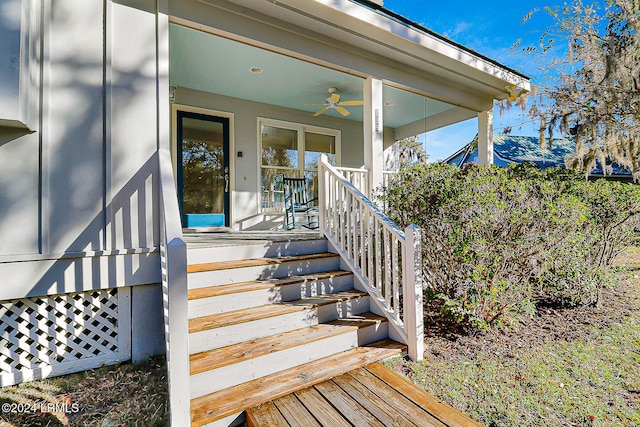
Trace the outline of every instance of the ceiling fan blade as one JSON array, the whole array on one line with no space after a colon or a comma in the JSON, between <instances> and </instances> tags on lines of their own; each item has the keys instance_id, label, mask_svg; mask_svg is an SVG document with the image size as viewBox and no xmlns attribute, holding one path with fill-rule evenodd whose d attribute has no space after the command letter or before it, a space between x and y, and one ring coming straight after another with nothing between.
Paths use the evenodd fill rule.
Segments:
<instances>
[{"instance_id":1,"label":"ceiling fan blade","mask_svg":"<svg viewBox=\"0 0 640 427\"><path fill-rule=\"evenodd\" d=\"M364 101L360 100L350 100L348 101L344 101L340 102L340 105L345 106L360 106L364 105Z\"/></svg>"},{"instance_id":2,"label":"ceiling fan blade","mask_svg":"<svg viewBox=\"0 0 640 427\"><path fill-rule=\"evenodd\" d=\"M339 102L340 98L340 96L339 94L334 92L335 93L332 93L330 98L331 100L331 102L335 103Z\"/></svg>"},{"instance_id":3,"label":"ceiling fan blade","mask_svg":"<svg viewBox=\"0 0 640 427\"><path fill-rule=\"evenodd\" d=\"M314 117L318 116L322 114L328 110L328 109L329 108L325 107L323 108L315 113L316 114L313 114Z\"/></svg>"},{"instance_id":4,"label":"ceiling fan blade","mask_svg":"<svg viewBox=\"0 0 640 427\"><path fill-rule=\"evenodd\" d=\"M325 103L311 103L307 104L304 104L304 106L323 106L327 104Z\"/></svg>"},{"instance_id":5,"label":"ceiling fan blade","mask_svg":"<svg viewBox=\"0 0 640 427\"><path fill-rule=\"evenodd\" d=\"M348 110L340 106L337 106L335 109L341 114L344 116L347 116L351 113Z\"/></svg>"}]
</instances>

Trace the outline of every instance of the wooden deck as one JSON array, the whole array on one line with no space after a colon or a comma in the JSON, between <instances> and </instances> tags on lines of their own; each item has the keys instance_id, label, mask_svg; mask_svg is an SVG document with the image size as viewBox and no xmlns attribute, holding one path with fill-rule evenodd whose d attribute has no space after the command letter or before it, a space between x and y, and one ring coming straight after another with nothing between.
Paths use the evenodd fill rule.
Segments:
<instances>
[{"instance_id":1,"label":"wooden deck","mask_svg":"<svg viewBox=\"0 0 640 427\"><path fill-rule=\"evenodd\" d=\"M378 363L354 370L347 373L247 410L246 421L248 427L287 426L437 426L477 427L482 425L418 387L397 373Z\"/></svg>"},{"instance_id":2,"label":"wooden deck","mask_svg":"<svg viewBox=\"0 0 640 427\"><path fill-rule=\"evenodd\" d=\"M193 231L185 230L183 238L189 248L239 246L261 242L286 242L312 240L321 239L322 237L318 231L302 230L275 230L253 231L238 231L225 228L212 229L209 231Z\"/></svg>"}]
</instances>

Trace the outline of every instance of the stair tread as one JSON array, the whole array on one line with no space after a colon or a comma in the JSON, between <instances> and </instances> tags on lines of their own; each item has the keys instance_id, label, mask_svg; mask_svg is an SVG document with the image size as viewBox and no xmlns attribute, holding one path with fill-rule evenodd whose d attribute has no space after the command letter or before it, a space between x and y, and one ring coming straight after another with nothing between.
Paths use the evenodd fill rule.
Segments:
<instances>
[{"instance_id":1,"label":"stair tread","mask_svg":"<svg viewBox=\"0 0 640 427\"><path fill-rule=\"evenodd\" d=\"M387 321L386 317L369 312L359 314L350 316L332 321L326 323L331 325L350 326L364 327L375 324L379 324Z\"/></svg>"},{"instance_id":2,"label":"stair tread","mask_svg":"<svg viewBox=\"0 0 640 427\"><path fill-rule=\"evenodd\" d=\"M200 426L232 414L280 397L300 389L305 388L352 370L398 354L406 349L406 345L387 339L364 346L359 347L328 357L273 374L223 390L200 397L191 400L191 414L193 426Z\"/></svg>"},{"instance_id":3,"label":"stair tread","mask_svg":"<svg viewBox=\"0 0 640 427\"><path fill-rule=\"evenodd\" d=\"M309 343L340 334L345 333L386 321L384 317L378 316L372 313L366 313L358 315L354 315L347 318L325 324L321 324L273 335L199 353L190 355L190 365L191 375L193 375L279 351Z\"/></svg>"},{"instance_id":4,"label":"stair tread","mask_svg":"<svg viewBox=\"0 0 640 427\"><path fill-rule=\"evenodd\" d=\"M368 296L368 293L355 290L343 291L299 299L293 301L281 302L237 310L189 319L189 331L190 333L257 320L315 308L320 306L362 297Z\"/></svg>"},{"instance_id":5,"label":"stair tread","mask_svg":"<svg viewBox=\"0 0 640 427\"><path fill-rule=\"evenodd\" d=\"M297 284L352 275L353 273L342 270L336 270L327 272L302 275L294 275L286 277L251 281L222 285L216 285L207 287L191 289L188 292L188 299L193 300L249 291L274 288L280 286Z\"/></svg>"},{"instance_id":6,"label":"stair tread","mask_svg":"<svg viewBox=\"0 0 640 427\"><path fill-rule=\"evenodd\" d=\"M320 253L290 256L285 256L269 258L259 258L239 260L224 261L196 264L191 264L187 266L187 272L192 273L224 270L238 268L272 265L276 265L288 262L304 261L327 258L338 257L338 255L334 253L325 252L324 253Z\"/></svg>"}]
</instances>

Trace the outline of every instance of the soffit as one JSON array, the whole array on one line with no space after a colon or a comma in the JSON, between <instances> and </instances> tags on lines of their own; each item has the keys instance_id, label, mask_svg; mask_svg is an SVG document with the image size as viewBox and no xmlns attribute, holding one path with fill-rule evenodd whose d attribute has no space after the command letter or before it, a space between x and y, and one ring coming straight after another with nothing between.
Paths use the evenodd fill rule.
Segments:
<instances>
[{"instance_id":1,"label":"soffit","mask_svg":"<svg viewBox=\"0 0 640 427\"><path fill-rule=\"evenodd\" d=\"M226 2L243 6L253 13L259 12L281 21L290 22L292 32L295 28L329 37L345 45L350 45L371 53L376 57L384 57L413 68L420 74L438 78L454 87L462 87L471 92L479 92L497 99L505 98L507 93L505 87L510 84L530 91L530 84L527 78L456 45L383 16L376 12L348 0L230 0Z\"/></svg>"},{"instance_id":2,"label":"soffit","mask_svg":"<svg viewBox=\"0 0 640 427\"><path fill-rule=\"evenodd\" d=\"M323 102L329 95L327 88L331 86L338 88L342 100L363 100L363 80L359 77L249 45L171 23L170 28L170 84L206 92L309 112L309 118L322 106L307 106L303 104ZM457 110L455 106L396 88L384 85L383 96L385 103L384 126L396 128L447 112ZM351 113L347 120L363 121L363 107L347 107ZM332 117L343 118L337 111L329 110L325 114ZM256 75L250 71L255 66L263 70Z\"/></svg>"}]
</instances>

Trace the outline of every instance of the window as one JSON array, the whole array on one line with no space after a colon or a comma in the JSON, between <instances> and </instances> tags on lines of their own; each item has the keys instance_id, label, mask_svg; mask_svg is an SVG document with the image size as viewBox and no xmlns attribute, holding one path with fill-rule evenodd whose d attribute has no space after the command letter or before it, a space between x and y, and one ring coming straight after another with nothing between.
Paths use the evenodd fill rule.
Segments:
<instances>
[{"instance_id":1,"label":"window","mask_svg":"<svg viewBox=\"0 0 640 427\"><path fill-rule=\"evenodd\" d=\"M40 17L36 3L31 1L13 0L2 0L0 6L0 77L0 126L7 126L34 129L37 121L37 111L38 91L33 82L38 80L37 73L39 69L36 62L36 51L38 47L38 28Z\"/></svg>"},{"instance_id":2,"label":"window","mask_svg":"<svg viewBox=\"0 0 640 427\"><path fill-rule=\"evenodd\" d=\"M282 176L306 177L308 184L308 196L312 198L317 197L317 168L320 155L326 154L333 165L338 164L340 140L340 131L271 120L262 119L259 123L260 133L261 171L260 175L261 195L261 206L263 210L281 210L284 206L284 197L282 183Z\"/></svg>"}]
</instances>

